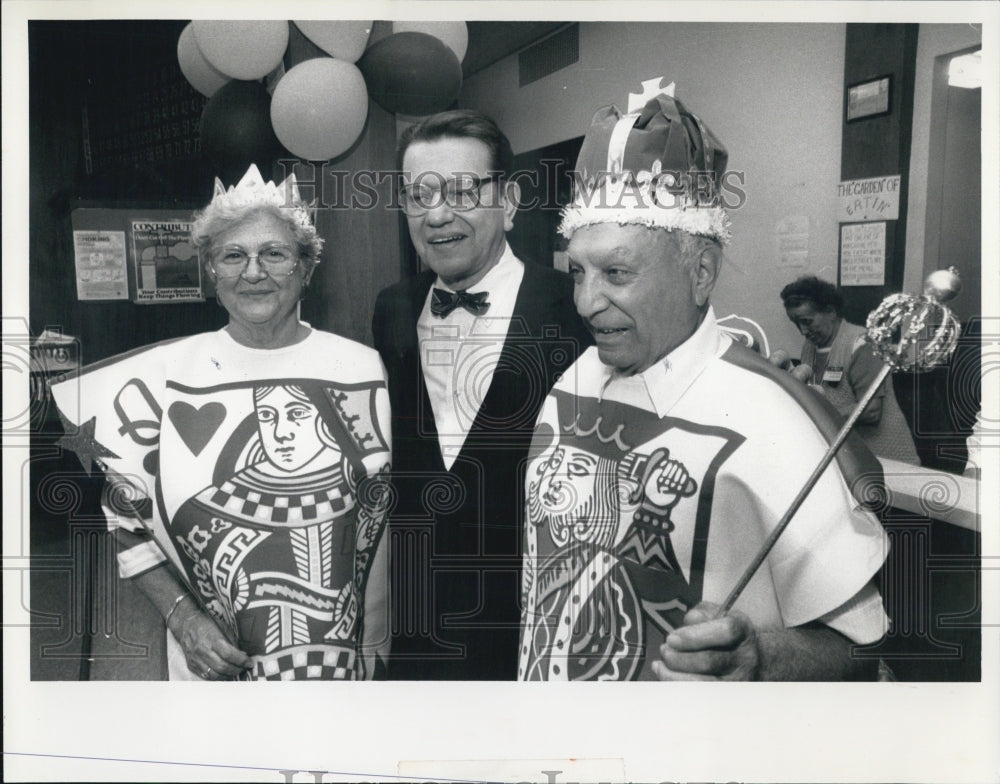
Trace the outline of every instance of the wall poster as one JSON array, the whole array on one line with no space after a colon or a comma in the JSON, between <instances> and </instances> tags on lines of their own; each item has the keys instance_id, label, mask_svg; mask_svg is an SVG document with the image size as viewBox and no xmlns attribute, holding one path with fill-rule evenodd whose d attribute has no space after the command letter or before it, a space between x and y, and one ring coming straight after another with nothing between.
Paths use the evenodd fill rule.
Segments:
<instances>
[{"instance_id":1,"label":"wall poster","mask_svg":"<svg viewBox=\"0 0 1000 784\"><path fill-rule=\"evenodd\" d=\"M129 299L125 231L73 230L73 237L77 294L79 300L116 300Z\"/></svg>"},{"instance_id":2,"label":"wall poster","mask_svg":"<svg viewBox=\"0 0 1000 784\"><path fill-rule=\"evenodd\" d=\"M885 282L885 222L873 222L875 223L841 224L840 247L840 286L883 286Z\"/></svg>"},{"instance_id":3,"label":"wall poster","mask_svg":"<svg viewBox=\"0 0 1000 784\"><path fill-rule=\"evenodd\" d=\"M132 220L131 228L136 287L136 303L141 304L203 300L201 270L196 249L191 242L191 221L180 221Z\"/></svg>"}]
</instances>

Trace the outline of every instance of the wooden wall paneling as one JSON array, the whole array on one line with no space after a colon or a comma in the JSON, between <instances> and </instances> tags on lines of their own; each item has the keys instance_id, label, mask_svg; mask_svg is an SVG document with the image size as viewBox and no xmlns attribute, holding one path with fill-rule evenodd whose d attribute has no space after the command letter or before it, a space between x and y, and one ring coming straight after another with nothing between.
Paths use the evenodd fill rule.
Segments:
<instances>
[{"instance_id":1,"label":"wooden wall paneling","mask_svg":"<svg viewBox=\"0 0 1000 784\"><path fill-rule=\"evenodd\" d=\"M314 326L371 345L371 318L378 291L400 279L400 227L396 209L391 207L393 179L381 173L394 170L395 140L395 118L370 101L366 127L359 141L346 155L323 164L295 162L294 171L304 187L311 187L320 206L316 214L317 230L325 242L322 258L302 303L302 318Z\"/></svg>"}]
</instances>

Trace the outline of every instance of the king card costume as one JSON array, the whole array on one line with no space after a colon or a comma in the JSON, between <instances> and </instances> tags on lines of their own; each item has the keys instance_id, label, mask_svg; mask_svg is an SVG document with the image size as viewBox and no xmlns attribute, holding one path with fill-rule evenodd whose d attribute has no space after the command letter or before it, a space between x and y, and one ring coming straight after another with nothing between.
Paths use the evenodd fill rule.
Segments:
<instances>
[{"instance_id":1,"label":"king card costume","mask_svg":"<svg viewBox=\"0 0 1000 784\"><path fill-rule=\"evenodd\" d=\"M746 350L720 331L710 308L696 334L658 363L635 376L621 376L599 361L596 348L587 351L553 388L539 417L526 478L527 512L519 680L653 680L651 666L666 636L700 600L721 601L826 449L827 441L803 408L772 378L748 368L736 355ZM761 629L791 627L819 620L860 644L876 641L885 631L885 617L877 591L865 588L888 552L886 538L876 518L859 507L839 469L830 466L761 570L735 605Z\"/></svg>"}]
</instances>

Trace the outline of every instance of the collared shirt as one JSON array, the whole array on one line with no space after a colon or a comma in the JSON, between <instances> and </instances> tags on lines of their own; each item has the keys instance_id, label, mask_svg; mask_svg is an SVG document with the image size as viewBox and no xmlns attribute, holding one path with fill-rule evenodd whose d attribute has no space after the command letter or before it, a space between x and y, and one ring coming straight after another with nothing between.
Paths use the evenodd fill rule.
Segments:
<instances>
[{"instance_id":1,"label":"collared shirt","mask_svg":"<svg viewBox=\"0 0 1000 784\"><path fill-rule=\"evenodd\" d=\"M633 375L623 376L610 366L604 366L604 380L599 400L608 394L634 400L645 398L641 406L653 410L661 418L667 415L676 402L683 396L700 375L710 360L721 355L731 344L731 339L718 328L713 309L710 307L693 335L662 359L656 362L644 371Z\"/></svg>"},{"instance_id":2,"label":"collared shirt","mask_svg":"<svg viewBox=\"0 0 1000 784\"><path fill-rule=\"evenodd\" d=\"M445 466L450 469L462 448L489 388L505 343L517 296L524 274L524 265L515 256L507 244L501 257L480 281L468 289L469 293L488 292L489 310L483 315L477 317L460 306L443 318L431 315L430 308L434 287L454 291L438 278L428 295L417 322L417 331L424 379L435 419L439 443Z\"/></svg>"},{"instance_id":3,"label":"collared shirt","mask_svg":"<svg viewBox=\"0 0 1000 784\"><path fill-rule=\"evenodd\" d=\"M597 348L588 349L554 386L540 412L526 477L526 515L520 679L649 679L660 643L683 621L685 611L701 600L720 603L733 587L827 449L826 439L800 405L773 380L727 359L732 340L721 332L710 309L691 338L644 372L624 377L601 362ZM834 463L824 473L735 605L762 629L780 629L819 620L860 644L874 642L885 632L886 616L871 580L886 556L887 540L876 517L859 507Z\"/></svg>"}]
</instances>

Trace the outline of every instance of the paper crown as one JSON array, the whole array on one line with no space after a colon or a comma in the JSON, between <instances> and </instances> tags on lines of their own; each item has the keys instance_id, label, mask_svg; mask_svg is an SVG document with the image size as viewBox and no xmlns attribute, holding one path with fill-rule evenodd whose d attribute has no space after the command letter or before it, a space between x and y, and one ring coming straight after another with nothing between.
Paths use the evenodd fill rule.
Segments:
<instances>
[{"instance_id":1,"label":"paper crown","mask_svg":"<svg viewBox=\"0 0 1000 784\"><path fill-rule=\"evenodd\" d=\"M600 223L638 224L672 230L676 229L726 242L730 236L728 216L720 203L719 190L728 159L728 152L702 121L674 98L672 84L635 111L624 113L613 105L600 109L594 116L585 137L576 166L576 187L571 204L563 210L560 231L568 240L579 227Z\"/></svg>"},{"instance_id":2,"label":"paper crown","mask_svg":"<svg viewBox=\"0 0 1000 784\"><path fill-rule=\"evenodd\" d=\"M280 185L271 181L265 182L256 164L252 164L237 184L226 189L220 179L215 179L214 192L210 207L231 210L251 208L255 206L273 206L290 215L296 224L315 233L311 207L301 199L294 173L290 174Z\"/></svg>"}]
</instances>

